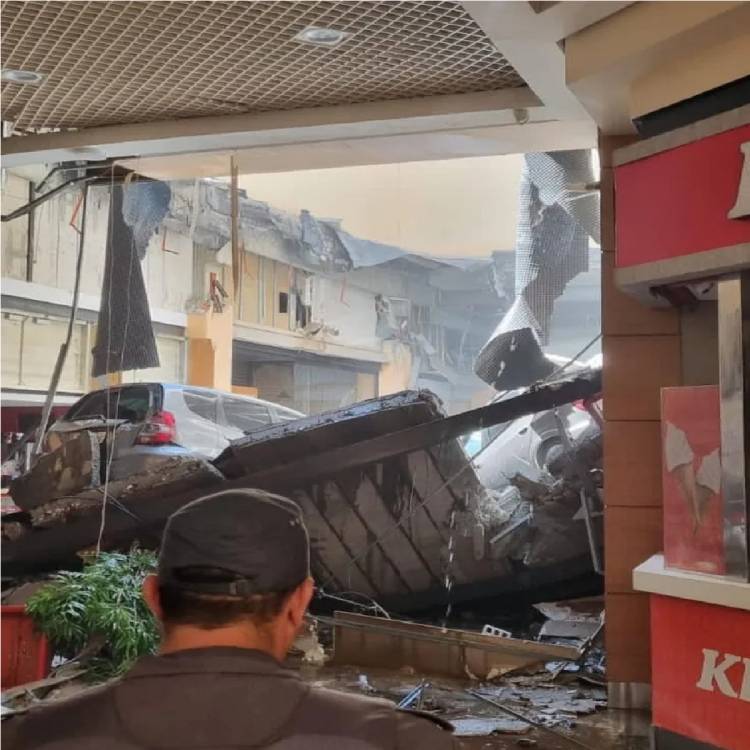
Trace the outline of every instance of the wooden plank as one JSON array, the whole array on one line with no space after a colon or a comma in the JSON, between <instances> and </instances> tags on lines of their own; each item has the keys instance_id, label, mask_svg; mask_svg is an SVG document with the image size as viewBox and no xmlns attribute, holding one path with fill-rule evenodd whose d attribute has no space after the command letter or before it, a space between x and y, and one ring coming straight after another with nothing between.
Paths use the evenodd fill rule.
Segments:
<instances>
[{"instance_id":1,"label":"wooden plank","mask_svg":"<svg viewBox=\"0 0 750 750\"><path fill-rule=\"evenodd\" d=\"M482 679L552 660L575 660L579 655L578 649L567 646L550 645L525 640L484 635L472 632L349 613L336 612L334 616L334 663L398 669L407 666L421 672L456 677L470 676Z\"/></svg>"}]
</instances>

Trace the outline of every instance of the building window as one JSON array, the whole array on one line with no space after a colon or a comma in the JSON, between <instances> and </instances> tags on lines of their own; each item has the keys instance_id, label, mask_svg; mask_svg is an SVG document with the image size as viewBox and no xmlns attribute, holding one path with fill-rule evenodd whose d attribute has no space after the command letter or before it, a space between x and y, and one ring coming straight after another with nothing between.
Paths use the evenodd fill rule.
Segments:
<instances>
[{"instance_id":1,"label":"building window","mask_svg":"<svg viewBox=\"0 0 750 750\"><path fill-rule=\"evenodd\" d=\"M289 310L289 294L286 292L279 292L278 299L278 312L281 314L288 314Z\"/></svg>"},{"instance_id":2,"label":"building window","mask_svg":"<svg viewBox=\"0 0 750 750\"><path fill-rule=\"evenodd\" d=\"M185 346L184 339L172 336L156 335L156 342L160 363L159 367L123 372L123 382L152 382L185 383Z\"/></svg>"},{"instance_id":3,"label":"building window","mask_svg":"<svg viewBox=\"0 0 750 750\"><path fill-rule=\"evenodd\" d=\"M10 312L4 312L2 318L2 373L3 385L7 388L26 388L32 390L45 390L49 388L51 378L61 346L65 340L68 322L61 319ZM58 389L62 391L82 392L86 390L89 354L89 324L76 322L74 326L65 364L62 371Z\"/></svg>"}]
</instances>

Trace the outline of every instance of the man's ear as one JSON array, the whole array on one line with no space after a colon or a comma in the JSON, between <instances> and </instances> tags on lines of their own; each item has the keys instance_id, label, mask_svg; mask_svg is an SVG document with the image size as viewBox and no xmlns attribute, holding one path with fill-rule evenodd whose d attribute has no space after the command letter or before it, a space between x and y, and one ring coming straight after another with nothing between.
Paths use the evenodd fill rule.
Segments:
<instances>
[{"instance_id":1,"label":"man's ear","mask_svg":"<svg viewBox=\"0 0 750 750\"><path fill-rule=\"evenodd\" d=\"M314 583L312 577L307 577L294 591L291 595L290 600L290 605L288 609L290 619L296 629L301 625L314 592Z\"/></svg>"},{"instance_id":2,"label":"man's ear","mask_svg":"<svg viewBox=\"0 0 750 750\"><path fill-rule=\"evenodd\" d=\"M147 605L157 620L161 621L163 613L159 595L159 588L158 577L154 574L149 574L144 580L142 588L143 597Z\"/></svg>"}]
</instances>

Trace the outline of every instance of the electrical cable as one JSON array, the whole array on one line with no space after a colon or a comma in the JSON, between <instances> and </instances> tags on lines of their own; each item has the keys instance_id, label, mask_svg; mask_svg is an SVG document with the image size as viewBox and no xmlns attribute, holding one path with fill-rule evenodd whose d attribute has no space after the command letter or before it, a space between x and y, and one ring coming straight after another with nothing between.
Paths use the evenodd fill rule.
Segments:
<instances>
[{"instance_id":1,"label":"electrical cable","mask_svg":"<svg viewBox=\"0 0 750 750\"><path fill-rule=\"evenodd\" d=\"M329 594L324 591L322 587L316 587L316 592L319 597L341 602L367 610L371 610L380 614L387 619L391 619L390 615L377 601L366 595L355 591L346 591L335 594ZM367 601L369 605L346 598L348 596L358 596Z\"/></svg>"}]
</instances>

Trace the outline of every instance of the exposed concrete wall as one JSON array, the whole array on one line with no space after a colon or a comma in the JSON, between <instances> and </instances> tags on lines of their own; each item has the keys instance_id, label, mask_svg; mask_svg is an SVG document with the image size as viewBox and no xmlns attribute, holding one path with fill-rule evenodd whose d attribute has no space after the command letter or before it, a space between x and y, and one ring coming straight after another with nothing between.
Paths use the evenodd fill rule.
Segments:
<instances>
[{"instance_id":1,"label":"exposed concrete wall","mask_svg":"<svg viewBox=\"0 0 750 750\"><path fill-rule=\"evenodd\" d=\"M21 218L7 222L3 222L1 226L2 264L2 276L22 279L26 279L28 218ZM3 175L2 194L2 207L3 213L9 213L25 204L29 198L29 182L13 173L5 171Z\"/></svg>"},{"instance_id":2,"label":"exposed concrete wall","mask_svg":"<svg viewBox=\"0 0 750 750\"><path fill-rule=\"evenodd\" d=\"M70 189L38 206L32 213L33 229L31 281L44 286L69 291L73 290L79 234L70 221L81 227L80 190ZM163 226L150 240L142 267L151 307L183 313L193 292L193 246L188 234L171 231ZM98 296L101 292L104 273L109 207L108 187L93 187L89 190L86 213L84 260L81 281L81 294ZM28 221L22 217L2 224L2 276L26 281L26 265ZM11 210L27 202L29 181L12 173L7 173L2 195L3 211Z\"/></svg>"},{"instance_id":3,"label":"exposed concrete wall","mask_svg":"<svg viewBox=\"0 0 750 750\"><path fill-rule=\"evenodd\" d=\"M632 586L632 568L662 549L661 452L660 445L660 388L681 383L680 316L673 310L648 308L618 290L613 281L615 239L615 226L612 150L628 141L622 138L602 137L600 143L602 199L602 314L604 373L604 415L605 539L606 562L605 589L607 614L606 641L608 655L608 680L612 683L650 683L649 603L648 594L635 592Z\"/></svg>"},{"instance_id":4,"label":"exposed concrete wall","mask_svg":"<svg viewBox=\"0 0 750 750\"><path fill-rule=\"evenodd\" d=\"M375 299L375 294L348 283L344 275L337 278L319 276L313 277L312 316L314 322L321 322L337 331L326 336L332 343L381 351L381 341L376 335L377 317Z\"/></svg>"}]
</instances>

